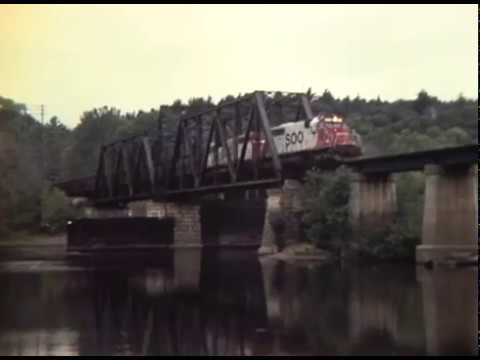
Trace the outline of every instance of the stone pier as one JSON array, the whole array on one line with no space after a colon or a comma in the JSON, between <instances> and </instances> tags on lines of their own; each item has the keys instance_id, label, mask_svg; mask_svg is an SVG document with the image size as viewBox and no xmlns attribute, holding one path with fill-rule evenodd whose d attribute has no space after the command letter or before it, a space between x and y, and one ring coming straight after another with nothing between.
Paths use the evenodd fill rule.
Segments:
<instances>
[{"instance_id":1,"label":"stone pier","mask_svg":"<svg viewBox=\"0 0 480 360\"><path fill-rule=\"evenodd\" d=\"M284 183L282 196L281 199L281 207L283 212L284 224L284 231L283 235L285 243L285 246L296 244L303 240L302 219L304 208L303 189L303 185L300 181L291 179L286 179Z\"/></svg>"},{"instance_id":2,"label":"stone pier","mask_svg":"<svg viewBox=\"0 0 480 360\"><path fill-rule=\"evenodd\" d=\"M170 202L155 202L151 200L146 200L142 201L137 201L129 203L129 208L131 212L131 216L142 217L154 217L163 218L168 217L173 218L175 222L174 229L174 247L198 247L202 245L201 237L202 231L200 213L200 205L195 203L179 202L174 203Z\"/></svg>"},{"instance_id":3,"label":"stone pier","mask_svg":"<svg viewBox=\"0 0 480 360\"><path fill-rule=\"evenodd\" d=\"M303 240L302 221L302 217L304 208L303 197L303 186L300 181L291 179L286 179L282 188L276 188L267 190L267 195L264 225L262 237L262 243L258 253L261 255L269 254L277 252L286 246L298 243Z\"/></svg>"},{"instance_id":4,"label":"stone pier","mask_svg":"<svg viewBox=\"0 0 480 360\"><path fill-rule=\"evenodd\" d=\"M417 246L416 257L418 263L451 261L470 261L478 257L478 230L477 226L478 210L478 201L477 164L468 166L445 168L435 165L426 165L425 170L425 193L422 235L422 244Z\"/></svg>"},{"instance_id":5,"label":"stone pier","mask_svg":"<svg viewBox=\"0 0 480 360\"><path fill-rule=\"evenodd\" d=\"M351 221L354 229L368 229L370 230L382 228L391 223L394 219L397 208L396 186L393 178L391 174L384 174L366 175L355 173L351 184L350 209Z\"/></svg>"},{"instance_id":6,"label":"stone pier","mask_svg":"<svg viewBox=\"0 0 480 360\"><path fill-rule=\"evenodd\" d=\"M265 215L261 246L258 251L259 255L264 255L278 252L279 248L279 228L281 225L282 210L281 212L281 199L282 193L281 189L276 188L267 190L267 195Z\"/></svg>"}]
</instances>

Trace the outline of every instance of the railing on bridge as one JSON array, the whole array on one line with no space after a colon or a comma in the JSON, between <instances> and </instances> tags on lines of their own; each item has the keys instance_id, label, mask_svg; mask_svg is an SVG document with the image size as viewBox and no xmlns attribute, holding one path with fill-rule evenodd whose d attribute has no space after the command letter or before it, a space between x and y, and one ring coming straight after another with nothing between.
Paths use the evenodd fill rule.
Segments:
<instances>
[{"instance_id":1,"label":"railing on bridge","mask_svg":"<svg viewBox=\"0 0 480 360\"><path fill-rule=\"evenodd\" d=\"M203 112L184 116L177 123L176 137L173 144L166 144L161 133L155 137L139 136L121 140L102 147L97 172L95 178L94 199L97 204L115 203L139 199L172 197L196 193L205 193L230 189L243 189L265 187L279 185L283 182L282 165L271 132L271 126L290 121L298 121L302 118L309 122L313 117L308 94L288 93L289 104L281 101L272 92L257 91ZM248 143L254 143L263 139L270 155L268 158L246 157ZM289 119L284 109L294 106L293 117ZM220 148L225 161L219 163L219 154Z\"/></svg>"}]
</instances>

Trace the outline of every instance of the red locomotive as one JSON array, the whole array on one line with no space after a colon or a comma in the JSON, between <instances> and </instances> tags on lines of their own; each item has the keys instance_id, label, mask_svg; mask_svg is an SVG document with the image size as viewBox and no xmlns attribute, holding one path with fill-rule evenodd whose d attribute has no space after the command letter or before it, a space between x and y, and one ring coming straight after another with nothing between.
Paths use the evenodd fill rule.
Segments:
<instances>
[{"instance_id":1,"label":"red locomotive","mask_svg":"<svg viewBox=\"0 0 480 360\"><path fill-rule=\"evenodd\" d=\"M345 123L343 119L336 115L322 115L315 116L307 126L304 121L290 122L271 128L272 135L279 155L314 151L317 152L328 151L343 156L357 156L361 154L361 140L359 135ZM265 140L263 134L252 133L246 150L245 159L256 159L269 157L269 150ZM226 164L226 157L223 148L219 148L218 165ZM211 151L208 161L208 166L215 166L213 153ZM243 143L243 135L237 140L239 154ZM233 144L233 139L230 138L227 143L230 148Z\"/></svg>"}]
</instances>

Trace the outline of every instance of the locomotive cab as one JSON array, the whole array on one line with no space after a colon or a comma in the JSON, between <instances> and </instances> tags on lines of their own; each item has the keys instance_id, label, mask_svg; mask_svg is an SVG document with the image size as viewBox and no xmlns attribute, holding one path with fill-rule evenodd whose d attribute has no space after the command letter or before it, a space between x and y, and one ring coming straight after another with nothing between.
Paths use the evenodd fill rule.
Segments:
<instances>
[{"instance_id":1,"label":"locomotive cab","mask_svg":"<svg viewBox=\"0 0 480 360\"><path fill-rule=\"evenodd\" d=\"M357 156L361 154L361 143L360 136L344 122L342 117L335 115L331 115L327 116L322 114L314 117L311 121L306 121L288 122L271 128L272 137L279 155L313 151L328 152L332 152L345 157ZM258 160L264 158L268 158L272 156L270 149L263 134L259 132L252 131L249 136L249 140L246 145L244 159L247 160ZM207 167L214 167L227 164L227 153L220 144L215 145L214 140L210 144L210 150L207 161ZM244 138L243 134L237 138L237 154L241 154L243 148ZM227 145L231 154L234 145L232 136L227 139Z\"/></svg>"},{"instance_id":2,"label":"locomotive cab","mask_svg":"<svg viewBox=\"0 0 480 360\"><path fill-rule=\"evenodd\" d=\"M321 115L314 118L311 123L312 131L315 131L317 135L317 146L320 148L330 148L338 154L346 156L357 156L361 154L361 143L360 136L352 129L347 125L342 117L336 115L328 116Z\"/></svg>"}]
</instances>

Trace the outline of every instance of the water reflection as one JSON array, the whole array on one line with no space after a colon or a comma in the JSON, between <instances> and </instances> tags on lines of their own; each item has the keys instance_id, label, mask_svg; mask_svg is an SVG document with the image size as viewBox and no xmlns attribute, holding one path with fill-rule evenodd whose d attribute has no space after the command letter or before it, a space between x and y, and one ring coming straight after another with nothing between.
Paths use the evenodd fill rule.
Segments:
<instances>
[{"instance_id":1,"label":"water reflection","mask_svg":"<svg viewBox=\"0 0 480 360\"><path fill-rule=\"evenodd\" d=\"M240 255L234 252L206 253L190 250L150 259L108 261L104 258L74 263L75 269L82 265L85 271L69 271L69 263L60 271L58 265L29 272L0 272L2 291L0 298L0 355L87 355L118 354L161 355L200 354L204 355L359 354L476 354L477 318L474 313L477 308L477 286L478 269L439 270L416 273L414 266L394 266L341 268L335 265L297 265L265 260L258 261L255 255Z\"/></svg>"},{"instance_id":2,"label":"water reflection","mask_svg":"<svg viewBox=\"0 0 480 360\"><path fill-rule=\"evenodd\" d=\"M478 352L478 319L477 315L478 309L478 268L471 267L462 269L440 269L433 271L418 270L418 278L422 285L422 290L426 329L427 347L428 354L435 355L456 355L469 355Z\"/></svg>"},{"instance_id":3,"label":"water reflection","mask_svg":"<svg viewBox=\"0 0 480 360\"><path fill-rule=\"evenodd\" d=\"M341 269L331 266L314 267L310 269L303 266L265 263L263 267L265 274L271 273L274 266L276 274L271 277L271 285L266 287L269 309L276 341L274 353L291 354L395 354L424 353L421 313L421 300L415 281L415 273L405 268L376 269L372 268Z\"/></svg>"}]
</instances>

